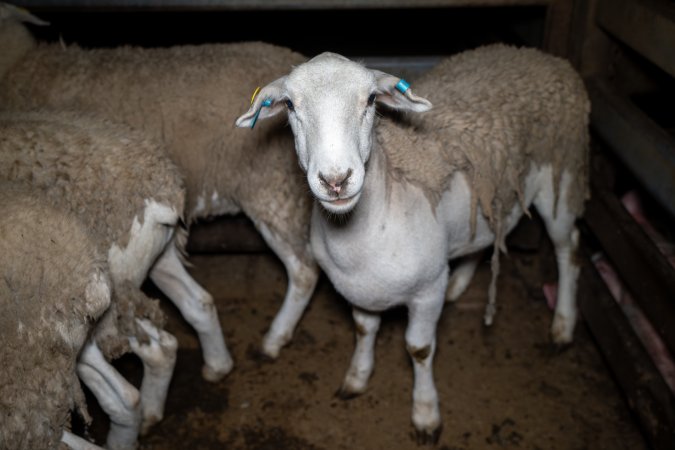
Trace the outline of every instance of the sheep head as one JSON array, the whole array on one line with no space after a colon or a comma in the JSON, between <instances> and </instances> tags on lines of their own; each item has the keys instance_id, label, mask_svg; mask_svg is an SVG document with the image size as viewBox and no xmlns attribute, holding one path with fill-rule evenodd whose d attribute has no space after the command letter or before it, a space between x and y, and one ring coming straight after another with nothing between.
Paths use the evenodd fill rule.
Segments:
<instances>
[{"instance_id":1,"label":"sheep head","mask_svg":"<svg viewBox=\"0 0 675 450\"><path fill-rule=\"evenodd\" d=\"M403 111L423 112L432 108L429 101L415 95L400 78L375 70L369 69L340 55L332 53L324 53L295 68L289 75L279 78L262 89L254 99L249 110L237 119L236 125L240 127L253 127L257 119L265 119L285 111L294 134L296 150L300 165L306 173L311 191L323 207L331 213L340 214L349 212L356 204L362 192L365 174L365 165L369 158L372 146L376 102Z\"/></svg>"},{"instance_id":2,"label":"sheep head","mask_svg":"<svg viewBox=\"0 0 675 450\"><path fill-rule=\"evenodd\" d=\"M24 9L5 2L0 2L0 24L6 21L14 21L24 23L30 23L36 25L44 26L49 25L49 23L31 14L31 13Z\"/></svg>"}]
</instances>

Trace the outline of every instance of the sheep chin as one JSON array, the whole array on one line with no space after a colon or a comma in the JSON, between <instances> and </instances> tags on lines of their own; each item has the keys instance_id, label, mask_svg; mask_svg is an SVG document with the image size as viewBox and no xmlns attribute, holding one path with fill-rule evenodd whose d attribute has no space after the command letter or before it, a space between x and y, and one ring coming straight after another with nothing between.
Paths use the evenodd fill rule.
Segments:
<instances>
[{"instance_id":1,"label":"sheep chin","mask_svg":"<svg viewBox=\"0 0 675 450\"><path fill-rule=\"evenodd\" d=\"M358 202L360 197L361 193L357 193L357 194L351 197L347 198L340 198L336 200L327 200L317 199L321 205L326 211L332 215L336 215L340 216L345 215L351 212L354 208Z\"/></svg>"}]
</instances>

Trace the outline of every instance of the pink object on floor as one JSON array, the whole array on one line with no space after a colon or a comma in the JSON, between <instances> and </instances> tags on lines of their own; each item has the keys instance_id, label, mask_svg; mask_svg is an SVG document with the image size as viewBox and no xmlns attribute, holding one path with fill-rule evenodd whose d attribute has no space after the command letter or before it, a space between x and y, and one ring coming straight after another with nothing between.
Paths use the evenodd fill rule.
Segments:
<instances>
[{"instance_id":1,"label":"pink object on floor","mask_svg":"<svg viewBox=\"0 0 675 450\"><path fill-rule=\"evenodd\" d=\"M546 300L547 305L549 309L554 310L557 302L557 287L558 287L557 283L545 283L542 287L543 292Z\"/></svg>"}]
</instances>

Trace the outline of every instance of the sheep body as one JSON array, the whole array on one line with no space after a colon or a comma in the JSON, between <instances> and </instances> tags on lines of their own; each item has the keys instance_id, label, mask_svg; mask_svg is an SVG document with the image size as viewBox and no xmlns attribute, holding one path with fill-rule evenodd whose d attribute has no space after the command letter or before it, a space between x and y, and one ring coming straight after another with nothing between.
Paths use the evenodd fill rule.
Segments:
<instances>
[{"instance_id":1,"label":"sheep body","mask_svg":"<svg viewBox=\"0 0 675 450\"><path fill-rule=\"evenodd\" d=\"M165 332L155 331L162 326L163 317L156 302L152 302L140 292L140 286L158 257L172 241L184 199L184 192L178 171L158 145L124 126L76 113L45 111L34 112L0 112L0 179L27 183L43 192L53 205L74 213L96 238L97 249L107 256L113 287L113 303L96 328L96 340L110 359L132 349L140 356L146 368L140 394L142 401L144 427L161 418L165 398L175 361L175 338ZM96 360L91 366L116 380L114 394L128 400L122 407L116 400L110 403L116 407L107 410L125 422L116 429L111 427L108 444L111 448L126 448L134 445L141 423L139 398L135 388L124 380L103 360ZM155 364L153 358L146 354L151 350L164 359L163 373L155 373L146 366ZM108 402L112 395L101 388L96 393L99 401ZM95 383L94 378L85 379L85 383Z\"/></svg>"},{"instance_id":2,"label":"sheep body","mask_svg":"<svg viewBox=\"0 0 675 450\"><path fill-rule=\"evenodd\" d=\"M415 91L434 98L434 114L410 118L408 125L385 120L377 127L377 138L386 153L389 170L395 179L412 183L421 188L435 207L455 174L462 171L471 188L472 211L480 207L484 215L492 224L498 218L493 215L494 203L502 203L503 215L517 202L523 205L524 179L532 162L539 166L551 163L557 189L563 169L577 174L579 188L570 190L565 201L573 213L580 214L588 196L587 167L587 152L577 151L587 146L588 135L584 118L588 116L589 105L580 79L566 61L548 56L534 49L518 49L498 44L465 52L443 61L415 82ZM536 98L528 92L542 93ZM409 148L417 148L419 152L410 152ZM474 229L476 216L471 220Z\"/></svg>"},{"instance_id":3,"label":"sheep body","mask_svg":"<svg viewBox=\"0 0 675 450\"><path fill-rule=\"evenodd\" d=\"M187 194L185 215L188 223L211 216L241 212L249 216L268 244L282 260L289 275L289 284L284 303L263 342L263 352L276 358L281 347L288 341L314 289L319 274L308 244L311 201L296 162L290 156L294 145L291 133L279 124L262 124L248 134L235 133L230 127L242 102L256 89L255 80L277 77L294 65L306 60L302 56L287 49L262 43L237 43L149 49L127 47L112 49L83 49L73 46L41 45L29 51L9 69L0 84L0 102L5 108L46 106L91 111L135 127L163 143L184 176ZM173 299L182 292L193 292L192 287L176 285L158 270L150 274L154 282ZM184 315L198 331L205 329L204 320L183 308L179 304L201 304L198 297L177 302ZM215 380L219 375L213 371L227 372L218 367L204 375ZM214 351L204 350L205 358Z\"/></svg>"},{"instance_id":4,"label":"sheep body","mask_svg":"<svg viewBox=\"0 0 675 450\"><path fill-rule=\"evenodd\" d=\"M55 208L39 189L12 183L0 183L0 202L3 212L0 219L0 329L2 371L0 377L0 447L10 449L56 449L69 423L71 410L78 409L83 417L88 418L85 401L75 370L77 357L97 319L106 311L110 303L111 289L105 256L98 251L98 245L85 226L67 211Z\"/></svg>"},{"instance_id":5,"label":"sheep body","mask_svg":"<svg viewBox=\"0 0 675 450\"><path fill-rule=\"evenodd\" d=\"M127 248L133 219L141 226L144 220L144 213L151 199L158 204L169 205L173 212L167 212L166 223L176 222L183 207L184 195L180 174L161 148L151 140L111 121L100 120L78 112L44 111L12 111L0 112L0 123L3 133L2 153L0 153L0 163L2 178L13 181L25 181L44 191L57 205L76 212L87 226L103 239L106 248ZM143 263L146 273L151 265L151 260ZM156 257L157 250L147 258Z\"/></svg>"},{"instance_id":6,"label":"sheep body","mask_svg":"<svg viewBox=\"0 0 675 450\"><path fill-rule=\"evenodd\" d=\"M265 223L276 233L288 234L284 221L298 222L302 219L283 210L264 208L260 205L257 186L269 184L281 189L280 197L290 192L288 176L299 172L294 160L279 154L284 147L292 148L292 135L269 125L257 128L249 136L229 131L241 103L256 87L250 73L259 73L263 79L280 75L294 64L302 63L305 58L284 48L261 43L241 43L237 44L188 46L153 49L126 47L110 49L82 49L76 46L41 45L29 52L7 73L0 86L0 102L4 109L45 107L93 112L100 116L128 124L164 144L172 159L181 168L187 191L186 220L242 211ZM286 239L301 241L301 237L294 233ZM236 170L244 171L246 177L236 176ZM283 164L283 172L274 166Z\"/></svg>"},{"instance_id":7,"label":"sheep body","mask_svg":"<svg viewBox=\"0 0 675 450\"><path fill-rule=\"evenodd\" d=\"M435 331L448 285L448 258L468 257L468 261L457 269L457 278L451 279L453 297L458 296L470 280L478 260L476 253L492 244L494 248L486 323L493 320L499 250L504 248L504 237L534 203L554 244L559 267L559 300L551 329L553 341L561 345L571 341L576 317L575 296L579 267L575 257L579 234L574 225L588 194L587 161L589 103L581 80L568 63L536 51L497 45L466 52L441 63L418 83L419 90L438 99L434 113L376 124L374 102L379 102L398 110L422 112L431 109L431 103L405 87L397 77L366 68L339 55L323 53L262 89L258 97L272 103L260 114L261 99L236 121L238 126L247 127L257 114L264 118L280 113L286 103L299 159L316 200L312 216L311 241L315 257L338 291L354 305L357 345L341 391L346 397L364 392L374 365L374 344L382 310L405 304L410 315L405 342L413 363L415 376L412 421L422 441L438 439L441 423L431 364L436 348Z\"/></svg>"}]
</instances>

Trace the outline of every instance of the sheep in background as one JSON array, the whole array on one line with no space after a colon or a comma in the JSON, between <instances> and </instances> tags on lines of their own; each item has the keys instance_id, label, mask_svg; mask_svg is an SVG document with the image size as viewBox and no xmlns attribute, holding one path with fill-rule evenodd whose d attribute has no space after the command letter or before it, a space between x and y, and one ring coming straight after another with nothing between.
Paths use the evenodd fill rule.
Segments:
<instances>
[{"instance_id":1,"label":"sheep in background","mask_svg":"<svg viewBox=\"0 0 675 450\"><path fill-rule=\"evenodd\" d=\"M189 224L206 217L243 212L250 218L268 245L280 258L288 274L288 288L281 308L263 339L262 352L275 359L284 345L289 342L315 288L319 271L308 244L311 201L293 153L293 135L280 123L262 124L250 133L238 133L232 126L244 99L254 91L256 80L275 78L306 59L287 49L261 43L240 43L148 49L125 48L84 50L75 46L46 45L32 46L10 67L0 68L5 77L0 82L0 105L6 109L44 106L91 111L120 122L126 123L163 143L183 174L187 189L185 220ZM185 271L175 248L164 254L150 274L152 281L174 301L187 321L198 331L205 362L203 374L207 380L216 381L227 373L233 364L224 344L211 296L198 286Z\"/></svg>"},{"instance_id":2,"label":"sheep in background","mask_svg":"<svg viewBox=\"0 0 675 450\"><path fill-rule=\"evenodd\" d=\"M0 259L0 359L2 365L0 379L0 448L18 450L27 449L56 449L61 441L76 449L100 448L68 432L71 410L77 410L85 420L89 420L85 400L76 373L76 360L98 318L106 311L110 303L111 288L105 258L98 250L98 245L86 228L70 213L53 207L41 191L16 183L0 183Z\"/></svg>"},{"instance_id":3,"label":"sheep in background","mask_svg":"<svg viewBox=\"0 0 675 450\"><path fill-rule=\"evenodd\" d=\"M424 112L432 108L430 102L413 94L404 81L330 53L322 54L263 88L249 110L237 120L237 126L250 127L253 121L286 111L295 136L298 157L316 200L311 224L311 244L317 260L340 293L354 305L353 315L356 323L356 349L341 390L346 397L364 392L373 368L375 338L380 322L380 311L405 304L410 316L405 340L414 368L412 421L421 441L435 441L440 433L441 420L432 372L436 325L443 306L448 279L448 260L473 254L493 244L493 273L486 322L493 320L499 250L504 248L504 238L532 203L538 209L556 249L559 275L558 302L551 330L555 344L571 343L576 317L575 295L579 266L575 258L579 236L574 224L588 195L587 162L589 102L582 81L567 62L533 50L496 45L465 52L442 62L416 83L420 91L435 98L435 112L397 121L383 120L375 127L375 102L400 111ZM468 284L477 260L469 257L468 266L458 270L456 296Z\"/></svg>"},{"instance_id":4,"label":"sheep in background","mask_svg":"<svg viewBox=\"0 0 675 450\"><path fill-rule=\"evenodd\" d=\"M94 341L83 353L81 363L85 365L78 372L87 385L94 385L93 390L112 423L107 442L109 448L134 448L141 427L145 429L162 418L165 400L175 363L177 343L174 337L161 329L163 317L156 301L151 301L142 294L140 287L150 269L167 247L174 248L175 233L183 206L184 192L178 171L158 145L124 126L74 113L41 111L23 112L0 113L0 179L28 183L35 188L42 190L53 205L72 212L91 231L100 252L106 254L113 287L113 304L98 323ZM109 359L131 349L143 360L144 372L140 392L115 372L103 357L98 344Z\"/></svg>"},{"instance_id":5,"label":"sheep in background","mask_svg":"<svg viewBox=\"0 0 675 450\"><path fill-rule=\"evenodd\" d=\"M44 26L48 25L48 23L31 14L27 11L10 4L0 3L0 42L3 50L0 54L0 78L4 75L5 71L11 67L27 52L35 46L35 42L30 32L22 23L30 23L34 25Z\"/></svg>"}]
</instances>

